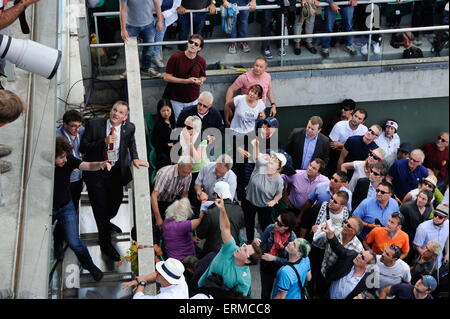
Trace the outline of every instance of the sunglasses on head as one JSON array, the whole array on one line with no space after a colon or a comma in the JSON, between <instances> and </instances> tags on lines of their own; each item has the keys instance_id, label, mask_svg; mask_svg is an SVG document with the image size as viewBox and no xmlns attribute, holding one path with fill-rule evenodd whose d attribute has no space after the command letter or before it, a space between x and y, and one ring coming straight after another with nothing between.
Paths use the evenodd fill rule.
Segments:
<instances>
[{"instance_id":1,"label":"sunglasses on head","mask_svg":"<svg viewBox=\"0 0 450 319\"><path fill-rule=\"evenodd\" d=\"M372 175L373 174L375 176L381 176L381 173L378 173L372 170L370 171Z\"/></svg>"},{"instance_id":2,"label":"sunglasses on head","mask_svg":"<svg viewBox=\"0 0 450 319\"><path fill-rule=\"evenodd\" d=\"M381 161L381 158L377 156L373 153L369 153L369 155L367 155L377 161Z\"/></svg>"},{"instance_id":3,"label":"sunglasses on head","mask_svg":"<svg viewBox=\"0 0 450 319\"><path fill-rule=\"evenodd\" d=\"M373 135L378 137L379 135L380 134L376 134L372 129L368 129L369 133L371 133Z\"/></svg>"},{"instance_id":4,"label":"sunglasses on head","mask_svg":"<svg viewBox=\"0 0 450 319\"><path fill-rule=\"evenodd\" d=\"M440 141L444 143L448 143L450 141L446 140L440 136L438 136L438 141Z\"/></svg>"},{"instance_id":5,"label":"sunglasses on head","mask_svg":"<svg viewBox=\"0 0 450 319\"><path fill-rule=\"evenodd\" d=\"M276 220L276 224L280 227L287 227L287 226L278 220Z\"/></svg>"},{"instance_id":6,"label":"sunglasses on head","mask_svg":"<svg viewBox=\"0 0 450 319\"><path fill-rule=\"evenodd\" d=\"M388 194L391 192L380 190L381 189L376 189L376 193L381 193L383 195Z\"/></svg>"},{"instance_id":7,"label":"sunglasses on head","mask_svg":"<svg viewBox=\"0 0 450 319\"><path fill-rule=\"evenodd\" d=\"M192 40L189 40L188 42L189 44L193 44L194 46L199 47L200 45L200 44Z\"/></svg>"}]
</instances>

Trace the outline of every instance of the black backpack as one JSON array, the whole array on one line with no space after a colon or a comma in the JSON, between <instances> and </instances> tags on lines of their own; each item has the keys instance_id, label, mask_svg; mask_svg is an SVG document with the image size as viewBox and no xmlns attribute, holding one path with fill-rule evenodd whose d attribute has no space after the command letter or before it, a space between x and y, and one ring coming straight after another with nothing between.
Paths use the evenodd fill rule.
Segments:
<instances>
[{"instance_id":1,"label":"black backpack","mask_svg":"<svg viewBox=\"0 0 450 319\"><path fill-rule=\"evenodd\" d=\"M403 51L403 58L407 59L412 58L423 58L423 53L421 49L420 48L411 46Z\"/></svg>"},{"instance_id":2,"label":"black backpack","mask_svg":"<svg viewBox=\"0 0 450 319\"><path fill-rule=\"evenodd\" d=\"M404 45L404 38L403 33L394 33L391 38L390 45L395 48L397 49Z\"/></svg>"},{"instance_id":3,"label":"black backpack","mask_svg":"<svg viewBox=\"0 0 450 319\"><path fill-rule=\"evenodd\" d=\"M435 37L433 41L432 46L431 52L435 54L435 56L440 56L440 52L445 48L449 48L449 35L448 31L440 30L435 32Z\"/></svg>"}]
</instances>

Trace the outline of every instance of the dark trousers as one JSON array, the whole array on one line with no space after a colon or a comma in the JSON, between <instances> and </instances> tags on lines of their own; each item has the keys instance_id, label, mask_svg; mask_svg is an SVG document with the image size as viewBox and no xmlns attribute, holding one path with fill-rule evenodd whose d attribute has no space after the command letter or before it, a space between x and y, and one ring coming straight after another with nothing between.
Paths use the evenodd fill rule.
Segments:
<instances>
[{"instance_id":1,"label":"dark trousers","mask_svg":"<svg viewBox=\"0 0 450 319\"><path fill-rule=\"evenodd\" d=\"M186 13L186 14L178 16L179 31L178 32L179 36L179 40L187 40L189 36L191 31L190 22L190 13ZM205 23L206 17L206 12L198 12L193 14L193 34L201 34ZM183 45L178 45L179 50L182 51L186 49L186 44L181 44Z\"/></svg>"},{"instance_id":2,"label":"dark trousers","mask_svg":"<svg viewBox=\"0 0 450 319\"><path fill-rule=\"evenodd\" d=\"M97 172L96 176L91 176L85 180L86 182L89 198L98 230L100 244L111 242L110 220L114 218L117 214L123 199L123 185L121 180L120 167L118 162L110 171L101 171Z\"/></svg>"},{"instance_id":3,"label":"dark trousers","mask_svg":"<svg viewBox=\"0 0 450 319\"><path fill-rule=\"evenodd\" d=\"M251 243L254 239L255 217L258 213L258 220L261 227L262 233L272 222L272 207L259 207L252 204L252 203L245 199L242 203L242 207L244 212L246 231L247 239L247 243Z\"/></svg>"},{"instance_id":4,"label":"dark trousers","mask_svg":"<svg viewBox=\"0 0 450 319\"><path fill-rule=\"evenodd\" d=\"M274 262L269 262L262 260L260 262L261 290L261 299L270 299L274 281L276 277L277 271L279 270L280 266Z\"/></svg>"},{"instance_id":5,"label":"dark trousers","mask_svg":"<svg viewBox=\"0 0 450 319\"><path fill-rule=\"evenodd\" d=\"M312 245L311 250L309 255L311 270L312 279L310 283L310 291L315 295L319 295L320 287L323 287L324 279L321 273L321 266L324 256L325 250Z\"/></svg>"},{"instance_id":6,"label":"dark trousers","mask_svg":"<svg viewBox=\"0 0 450 319\"><path fill-rule=\"evenodd\" d=\"M276 25L276 29L275 34L277 35L281 35L281 11L276 9L271 9L273 10L263 10L263 17L262 30L261 35L264 36L271 36L272 34L272 30L273 20L275 20ZM262 45L262 49L265 50L269 50L270 46L270 42L268 41L263 41ZM272 5L275 3L271 2L263 1L263 5ZM280 41L277 41L277 47L280 47Z\"/></svg>"},{"instance_id":7,"label":"dark trousers","mask_svg":"<svg viewBox=\"0 0 450 319\"><path fill-rule=\"evenodd\" d=\"M434 26L435 6L435 0L424 0L422 1L414 2L414 5L412 19L412 27L430 26ZM417 37L419 34L419 32L413 32L413 35Z\"/></svg>"},{"instance_id":8,"label":"dark trousers","mask_svg":"<svg viewBox=\"0 0 450 319\"><path fill-rule=\"evenodd\" d=\"M99 38L101 43L112 43L121 42L120 36L119 31L120 33L120 22L118 17L111 18L107 17L98 17ZM113 47L109 48L104 48L109 58L118 53L120 47Z\"/></svg>"}]
</instances>

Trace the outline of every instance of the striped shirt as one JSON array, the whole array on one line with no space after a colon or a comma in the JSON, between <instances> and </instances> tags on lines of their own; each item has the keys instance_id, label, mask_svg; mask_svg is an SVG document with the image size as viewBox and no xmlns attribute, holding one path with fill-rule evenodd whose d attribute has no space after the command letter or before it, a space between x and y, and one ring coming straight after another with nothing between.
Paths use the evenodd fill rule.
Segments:
<instances>
[{"instance_id":1,"label":"striped shirt","mask_svg":"<svg viewBox=\"0 0 450 319\"><path fill-rule=\"evenodd\" d=\"M163 167L157 172L155 180L154 190L159 192L158 201L172 202L182 197L183 193L188 192L192 178L192 174L190 174L186 177L180 177L178 173L178 164Z\"/></svg>"}]
</instances>

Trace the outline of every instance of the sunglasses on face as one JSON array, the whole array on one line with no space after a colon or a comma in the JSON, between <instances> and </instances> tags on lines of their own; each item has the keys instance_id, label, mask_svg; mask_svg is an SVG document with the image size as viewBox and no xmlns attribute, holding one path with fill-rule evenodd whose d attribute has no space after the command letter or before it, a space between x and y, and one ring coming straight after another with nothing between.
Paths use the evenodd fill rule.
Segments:
<instances>
[{"instance_id":1,"label":"sunglasses on face","mask_svg":"<svg viewBox=\"0 0 450 319\"><path fill-rule=\"evenodd\" d=\"M278 220L276 220L276 224L280 227L288 227L280 221Z\"/></svg>"},{"instance_id":2,"label":"sunglasses on face","mask_svg":"<svg viewBox=\"0 0 450 319\"><path fill-rule=\"evenodd\" d=\"M353 228L347 219L344 223L345 225L346 226L351 229L353 229Z\"/></svg>"},{"instance_id":3,"label":"sunglasses on face","mask_svg":"<svg viewBox=\"0 0 450 319\"><path fill-rule=\"evenodd\" d=\"M193 130L193 127L185 124L184 127L188 130Z\"/></svg>"},{"instance_id":4,"label":"sunglasses on face","mask_svg":"<svg viewBox=\"0 0 450 319\"><path fill-rule=\"evenodd\" d=\"M369 155L367 155L377 161L381 161L381 158L372 153L369 153Z\"/></svg>"},{"instance_id":5,"label":"sunglasses on face","mask_svg":"<svg viewBox=\"0 0 450 319\"><path fill-rule=\"evenodd\" d=\"M423 185L428 187L432 189L436 188L435 187L435 186L429 183L425 182L424 181Z\"/></svg>"},{"instance_id":6,"label":"sunglasses on face","mask_svg":"<svg viewBox=\"0 0 450 319\"><path fill-rule=\"evenodd\" d=\"M336 183L340 183L340 181L334 177L332 177L331 180L332 181Z\"/></svg>"},{"instance_id":7,"label":"sunglasses on face","mask_svg":"<svg viewBox=\"0 0 450 319\"><path fill-rule=\"evenodd\" d=\"M409 158L409 160L415 163L419 163L422 161L414 159L413 158Z\"/></svg>"},{"instance_id":8,"label":"sunglasses on face","mask_svg":"<svg viewBox=\"0 0 450 319\"><path fill-rule=\"evenodd\" d=\"M372 170L371 169L371 174L373 174L375 176L381 176L381 173L378 173Z\"/></svg>"},{"instance_id":9,"label":"sunglasses on face","mask_svg":"<svg viewBox=\"0 0 450 319\"><path fill-rule=\"evenodd\" d=\"M360 255L362 260L365 261L366 261L365 257L361 251Z\"/></svg>"},{"instance_id":10,"label":"sunglasses on face","mask_svg":"<svg viewBox=\"0 0 450 319\"><path fill-rule=\"evenodd\" d=\"M198 106L206 108L209 108L209 106L202 103L198 102Z\"/></svg>"},{"instance_id":11,"label":"sunglasses on face","mask_svg":"<svg viewBox=\"0 0 450 319\"><path fill-rule=\"evenodd\" d=\"M247 245L248 244L243 243L241 246L241 248L245 248L245 251L247 258L250 258L250 256L247 251L246 249Z\"/></svg>"},{"instance_id":12,"label":"sunglasses on face","mask_svg":"<svg viewBox=\"0 0 450 319\"><path fill-rule=\"evenodd\" d=\"M438 141L445 143L446 143L450 142L446 140L440 136L438 137Z\"/></svg>"},{"instance_id":13,"label":"sunglasses on face","mask_svg":"<svg viewBox=\"0 0 450 319\"><path fill-rule=\"evenodd\" d=\"M442 215L435 214L434 217L440 219L441 220L446 218L446 216L442 216Z\"/></svg>"},{"instance_id":14,"label":"sunglasses on face","mask_svg":"<svg viewBox=\"0 0 450 319\"><path fill-rule=\"evenodd\" d=\"M376 193L381 193L383 195L391 193L389 192L378 189L376 189Z\"/></svg>"},{"instance_id":15,"label":"sunglasses on face","mask_svg":"<svg viewBox=\"0 0 450 319\"><path fill-rule=\"evenodd\" d=\"M189 40L188 42L189 44L193 44L194 46L199 47L200 45L200 44L192 40Z\"/></svg>"},{"instance_id":16,"label":"sunglasses on face","mask_svg":"<svg viewBox=\"0 0 450 319\"><path fill-rule=\"evenodd\" d=\"M342 205L340 203L333 198L330 200L337 205Z\"/></svg>"},{"instance_id":17,"label":"sunglasses on face","mask_svg":"<svg viewBox=\"0 0 450 319\"><path fill-rule=\"evenodd\" d=\"M372 129L368 129L368 132L374 136L377 136L378 138L379 134L376 134Z\"/></svg>"}]
</instances>

